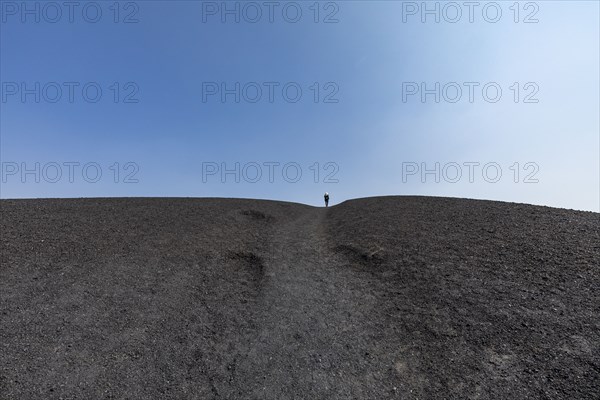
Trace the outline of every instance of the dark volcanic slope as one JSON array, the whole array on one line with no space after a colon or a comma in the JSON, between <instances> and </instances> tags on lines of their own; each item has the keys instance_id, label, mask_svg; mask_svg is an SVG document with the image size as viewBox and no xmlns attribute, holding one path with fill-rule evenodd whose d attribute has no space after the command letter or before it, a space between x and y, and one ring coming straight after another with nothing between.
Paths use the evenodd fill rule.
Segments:
<instances>
[{"instance_id":1,"label":"dark volcanic slope","mask_svg":"<svg viewBox=\"0 0 600 400\"><path fill-rule=\"evenodd\" d=\"M0 399L198 398L409 399L460 398L489 399L597 399L600 392L600 214L495 202L423 197L389 197L355 200L327 209L270 201L208 199L110 199L1 201L0 332Z\"/></svg>"}]
</instances>

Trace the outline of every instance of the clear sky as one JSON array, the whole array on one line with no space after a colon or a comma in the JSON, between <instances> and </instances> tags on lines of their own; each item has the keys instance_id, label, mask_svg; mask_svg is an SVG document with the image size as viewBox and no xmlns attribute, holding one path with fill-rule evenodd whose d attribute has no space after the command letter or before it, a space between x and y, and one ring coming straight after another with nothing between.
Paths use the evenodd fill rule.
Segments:
<instances>
[{"instance_id":1,"label":"clear sky","mask_svg":"<svg viewBox=\"0 0 600 400\"><path fill-rule=\"evenodd\" d=\"M512 201L600 212L599 2L593 1L481 2L475 3L367 1L228 2L182 1L13 2L1 0L0 44L2 198L147 196L267 198L321 205L323 192L328 191L334 204L347 199L378 195L432 195Z\"/></svg>"}]
</instances>

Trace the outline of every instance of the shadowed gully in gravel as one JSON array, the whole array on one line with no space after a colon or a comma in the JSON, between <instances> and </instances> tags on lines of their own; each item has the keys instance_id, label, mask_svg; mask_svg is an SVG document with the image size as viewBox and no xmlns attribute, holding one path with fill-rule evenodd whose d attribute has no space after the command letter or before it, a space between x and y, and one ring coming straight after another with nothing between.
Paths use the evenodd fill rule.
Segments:
<instances>
[{"instance_id":1,"label":"shadowed gully in gravel","mask_svg":"<svg viewBox=\"0 0 600 400\"><path fill-rule=\"evenodd\" d=\"M0 399L92 399L115 398L148 399L190 398L307 399L428 399L451 398L494 399L594 399L600 392L600 214L500 202L420 197L382 197L353 200L325 209L284 202L229 199L98 199L2 200L0 288Z\"/></svg>"}]
</instances>

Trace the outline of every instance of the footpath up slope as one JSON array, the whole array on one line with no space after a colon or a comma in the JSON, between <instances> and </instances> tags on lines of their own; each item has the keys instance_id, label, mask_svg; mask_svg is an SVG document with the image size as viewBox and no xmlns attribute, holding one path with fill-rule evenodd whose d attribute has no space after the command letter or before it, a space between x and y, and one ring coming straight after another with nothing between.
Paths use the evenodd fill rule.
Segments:
<instances>
[{"instance_id":1,"label":"footpath up slope","mask_svg":"<svg viewBox=\"0 0 600 400\"><path fill-rule=\"evenodd\" d=\"M600 214L496 202L424 197L385 197L354 200L326 209L282 202L227 199L133 199L1 200L0 331L0 399L115 398L255 398L364 398L511 398L594 399L600 391Z\"/></svg>"}]
</instances>

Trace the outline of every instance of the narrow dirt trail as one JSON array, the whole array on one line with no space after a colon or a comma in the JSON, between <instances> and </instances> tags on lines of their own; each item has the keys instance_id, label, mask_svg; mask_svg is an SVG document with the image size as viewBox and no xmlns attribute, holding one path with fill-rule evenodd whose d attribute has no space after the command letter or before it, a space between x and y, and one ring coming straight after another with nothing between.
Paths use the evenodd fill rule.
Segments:
<instances>
[{"instance_id":1,"label":"narrow dirt trail","mask_svg":"<svg viewBox=\"0 0 600 400\"><path fill-rule=\"evenodd\" d=\"M268 259L265 260L267 281L265 287L265 300L269 302L275 299L279 301L270 303L276 307L272 311L294 310L293 316L301 318L301 314L297 314L302 310L307 311L307 306L322 303L324 291L322 276L329 271L325 269L333 267L325 265L327 260L326 238L323 226L327 209L311 209L306 212L296 219L279 227L273 236L268 255Z\"/></svg>"},{"instance_id":2,"label":"narrow dirt trail","mask_svg":"<svg viewBox=\"0 0 600 400\"><path fill-rule=\"evenodd\" d=\"M356 343L356 331L360 329L365 316L356 314L356 310L365 308L365 304L356 308L356 299L347 284L349 276L343 272L343 261L329 251L325 229L327 209L315 208L306 211L300 217L277 228L271 242L268 260L264 260L264 279L260 300L265 311L260 331L254 343L249 344L249 352L239 367L252 370L253 374L259 374L254 381L246 383L254 387L252 395L262 398L293 398L301 393L305 396L322 396L335 397L343 392L345 396L352 396L352 381L359 377L344 376L342 370L347 369L347 361L357 358L351 343Z\"/></svg>"}]
</instances>

